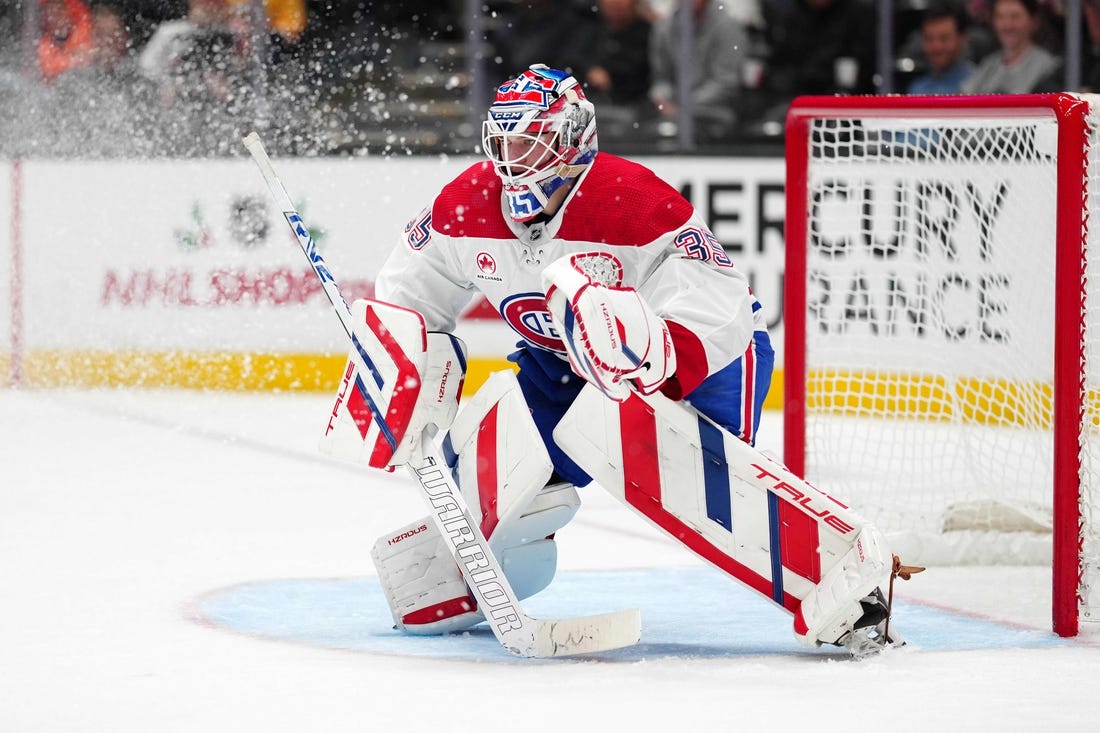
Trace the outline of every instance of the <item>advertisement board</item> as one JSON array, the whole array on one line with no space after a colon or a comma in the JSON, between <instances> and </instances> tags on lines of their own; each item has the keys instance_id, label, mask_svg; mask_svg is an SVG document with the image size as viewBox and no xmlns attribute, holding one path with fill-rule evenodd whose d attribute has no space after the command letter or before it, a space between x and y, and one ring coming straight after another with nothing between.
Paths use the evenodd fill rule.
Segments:
<instances>
[{"instance_id":1,"label":"advertisement board","mask_svg":"<svg viewBox=\"0 0 1100 733\"><path fill-rule=\"evenodd\" d=\"M22 257L16 260L9 231L1 235L5 287L19 281L23 340L15 348L7 338L2 351L10 357L18 347L32 383L64 380L96 384L95 372L109 372L103 383L176 384L179 369L193 373L181 383L201 387L204 377L194 375L197 355L216 362L219 373L255 367L256 359L340 362L346 349L343 332L252 162L243 160L83 161L21 161L20 191L12 192L10 174L0 184L0 198L8 214L16 197L22 203L17 217L6 217L21 231ZM275 159L279 174L348 299L372 295L374 278L389 250L401 243L404 226L451 179L478 158ZM735 263L747 273L765 309L775 343L781 344L783 273L783 161L769 159L655 158L640 160L677 188L701 211ZM497 366L518 339L484 304L473 301L457 332L467 341L474 372L482 360ZM317 386L317 380L260 380L260 386ZM90 364L86 375L48 365L75 362ZM1 312L9 332L13 319L10 293ZM216 386L231 386L234 380L225 377ZM130 370L119 362L139 363Z\"/></svg>"}]
</instances>

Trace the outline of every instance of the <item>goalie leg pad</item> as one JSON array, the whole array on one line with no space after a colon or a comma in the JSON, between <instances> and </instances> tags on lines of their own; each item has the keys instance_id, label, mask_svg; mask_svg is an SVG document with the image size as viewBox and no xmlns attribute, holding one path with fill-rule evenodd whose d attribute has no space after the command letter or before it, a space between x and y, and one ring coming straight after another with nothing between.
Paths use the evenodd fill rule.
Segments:
<instances>
[{"instance_id":1,"label":"goalie leg pad","mask_svg":"<svg viewBox=\"0 0 1100 733\"><path fill-rule=\"evenodd\" d=\"M446 542L429 518L425 517L377 540L372 551L372 557L396 627L410 634L444 634L471 627L484 620L446 546ZM572 518L580 502L571 485L553 485L545 488L523 514L497 529L500 536L515 544L494 548L506 577L520 599L528 598L548 586L555 574L557 559L556 543L548 537Z\"/></svg>"},{"instance_id":2,"label":"goalie leg pad","mask_svg":"<svg viewBox=\"0 0 1100 733\"><path fill-rule=\"evenodd\" d=\"M795 637L809 645L840 642L864 615L862 601L889 578L892 557L879 531L857 514L681 402L674 402L659 394L643 397L635 395L623 403L611 402L589 385L583 390L553 433L558 444L604 489L730 575L795 615Z\"/></svg>"},{"instance_id":3,"label":"goalie leg pad","mask_svg":"<svg viewBox=\"0 0 1100 733\"><path fill-rule=\"evenodd\" d=\"M495 372L458 414L444 442L444 451L465 499L479 521L480 527L494 550L550 534L571 518L579 502L575 494L565 503L574 509L566 519L552 529L519 537L514 536L524 525L514 525L515 521L528 512L532 503L549 481L553 471L553 466L513 371ZM505 527L509 528L506 533L500 534Z\"/></svg>"},{"instance_id":4,"label":"goalie leg pad","mask_svg":"<svg viewBox=\"0 0 1100 733\"><path fill-rule=\"evenodd\" d=\"M546 485L554 469L513 371L495 372L458 413L444 441L444 451L464 498L520 600L540 591L550 583L556 570L556 545L549 537L573 518L579 506L579 496L571 484ZM468 628L483 620L444 542L430 521L416 522L376 541L372 555L396 625L408 633L437 634Z\"/></svg>"}]
</instances>

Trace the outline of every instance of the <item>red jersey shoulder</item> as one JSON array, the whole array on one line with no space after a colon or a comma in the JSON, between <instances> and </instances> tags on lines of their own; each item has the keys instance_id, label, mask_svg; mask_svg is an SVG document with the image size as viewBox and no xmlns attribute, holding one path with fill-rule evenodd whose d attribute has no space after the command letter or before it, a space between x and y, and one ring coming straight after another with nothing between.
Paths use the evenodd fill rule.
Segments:
<instances>
[{"instance_id":1,"label":"red jersey shoulder","mask_svg":"<svg viewBox=\"0 0 1100 733\"><path fill-rule=\"evenodd\" d=\"M501 209L502 184L488 161L473 164L444 187L434 201L432 208L432 228L441 234L456 237L509 238L514 236L504 221Z\"/></svg>"},{"instance_id":2,"label":"red jersey shoulder","mask_svg":"<svg viewBox=\"0 0 1100 733\"><path fill-rule=\"evenodd\" d=\"M597 156L579 189L567 206L564 220L557 236L562 239L621 245L643 245L680 228L691 216L694 208L678 191L641 164L601 152Z\"/></svg>"}]
</instances>

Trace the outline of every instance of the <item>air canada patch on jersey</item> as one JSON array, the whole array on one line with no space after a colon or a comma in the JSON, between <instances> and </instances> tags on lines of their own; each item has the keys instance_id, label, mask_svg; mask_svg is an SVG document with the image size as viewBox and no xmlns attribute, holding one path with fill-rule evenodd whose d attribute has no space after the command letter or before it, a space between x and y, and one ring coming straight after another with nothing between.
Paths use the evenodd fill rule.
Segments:
<instances>
[{"instance_id":1,"label":"air canada patch on jersey","mask_svg":"<svg viewBox=\"0 0 1100 733\"><path fill-rule=\"evenodd\" d=\"M547 308L544 295L539 292L515 294L502 301L499 310L505 322L524 339L535 346L561 354L566 354L564 345L552 321L551 316Z\"/></svg>"},{"instance_id":2,"label":"air canada patch on jersey","mask_svg":"<svg viewBox=\"0 0 1100 733\"><path fill-rule=\"evenodd\" d=\"M476 279L481 280L485 280L499 283L503 282L503 278L497 274L498 266L496 260L489 252L483 251L479 251L474 259L477 271L475 275Z\"/></svg>"}]
</instances>

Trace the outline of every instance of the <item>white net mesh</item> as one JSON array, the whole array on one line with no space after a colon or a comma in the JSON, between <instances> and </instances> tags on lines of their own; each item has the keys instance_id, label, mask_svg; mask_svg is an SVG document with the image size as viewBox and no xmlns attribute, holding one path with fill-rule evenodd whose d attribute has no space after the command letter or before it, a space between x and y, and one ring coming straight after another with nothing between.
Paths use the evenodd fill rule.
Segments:
<instances>
[{"instance_id":1,"label":"white net mesh","mask_svg":"<svg viewBox=\"0 0 1100 733\"><path fill-rule=\"evenodd\" d=\"M914 562L1050 562L1052 421L1057 123L1052 116L984 119L820 119L810 123L809 242L807 257L807 477L873 518L892 538L895 549Z\"/></svg>"},{"instance_id":2,"label":"white net mesh","mask_svg":"<svg viewBox=\"0 0 1100 733\"><path fill-rule=\"evenodd\" d=\"M1082 571L1080 590L1081 602L1080 611L1082 620L1100 621L1100 304L1100 278L1090 253L1100 252L1100 221L1087 221L1084 262L1083 306L1083 376L1081 394L1081 460L1080 475L1081 497L1081 549ZM1086 214L1091 218L1094 213L1100 215L1100 120L1090 115L1090 126L1086 188ZM1100 99L1092 97L1094 112Z\"/></svg>"}]
</instances>

